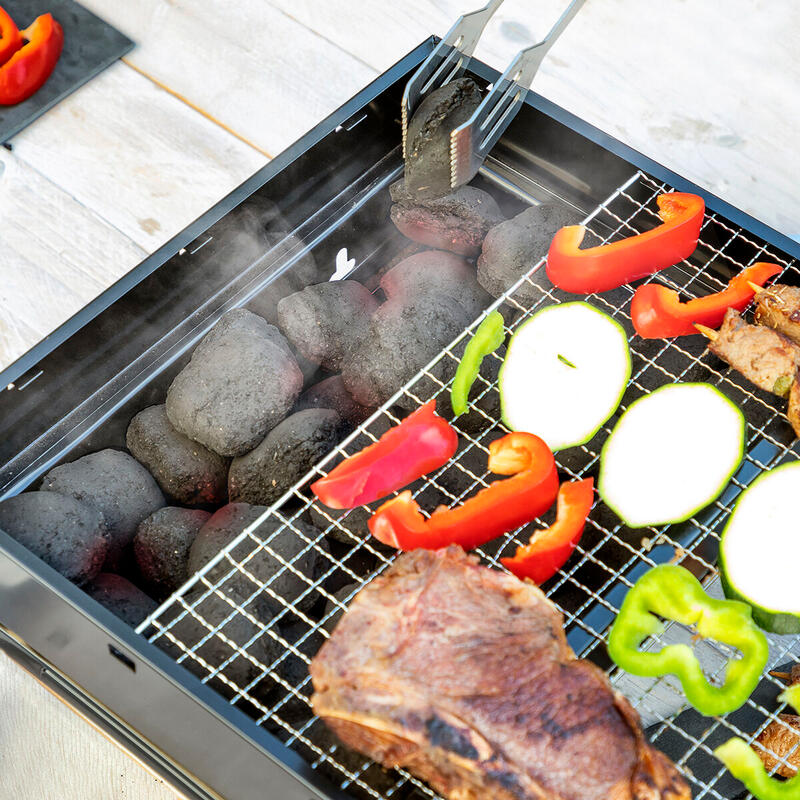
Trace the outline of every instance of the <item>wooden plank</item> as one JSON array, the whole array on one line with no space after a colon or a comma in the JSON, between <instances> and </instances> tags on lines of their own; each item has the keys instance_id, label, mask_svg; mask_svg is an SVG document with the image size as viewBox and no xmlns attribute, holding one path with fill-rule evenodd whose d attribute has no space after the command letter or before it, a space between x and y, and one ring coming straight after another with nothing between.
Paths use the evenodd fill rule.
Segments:
<instances>
[{"instance_id":1,"label":"wooden plank","mask_svg":"<svg viewBox=\"0 0 800 800\"><path fill-rule=\"evenodd\" d=\"M251 142L274 156L375 77L375 70L261 0L209 0L200 4L191 0L140 0L134 3L121 3L116 0L87 0L86 6L125 32L139 44L125 59Z\"/></svg>"},{"instance_id":2,"label":"wooden plank","mask_svg":"<svg viewBox=\"0 0 800 800\"><path fill-rule=\"evenodd\" d=\"M800 237L800 203L795 176L800 173L800 152L793 146L800 103L795 87L800 83L800 61L794 57L796 31L800 25L800 5L782 6L780 14L766 13L760 0L698 3L670 0L644 5L639 0L589 1L554 47L535 82L537 91L598 127L791 236ZM460 13L481 3L458 0L408 0L399 5L387 0L354 5L348 0L268 0L272 5L380 71L431 33L443 34ZM488 27L475 55L501 70L516 51L544 35L567 0L506 0ZM756 47L757 42L769 42L768 57Z\"/></svg>"},{"instance_id":3,"label":"wooden plank","mask_svg":"<svg viewBox=\"0 0 800 800\"><path fill-rule=\"evenodd\" d=\"M2 797L24 800L57 797L61 800L104 800L108 798L129 798L133 800L176 800L176 796L162 780L152 775L62 703L5 655L0 652L0 701L3 711L0 715L0 741L4 742L0 754L0 770L2 774ZM21 738L26 748L16 751Z\"/></svg>"},{"instance_id":4,"label":"wooden plank","mask_svg":"<svg viewBox=\"0 0 800 800\"><path fill-rule=\"evenodd\" d=\"M0 326L0 368L6 366L50 332L143 258L146 253L122 233L101 219L12 153L0 147Z\"/></svg>"},{"instance_id":5,"label":"wooden plank","mask_svg":"<svg viewBox=\"0 0 800 800\"><path fill-rule=\"evenodd\" d=\"M268 161L263 154L243 143L124 64L118 62L13 139L16 157L26 162L138 244L144 250L151 253ZM106 286L111 276L120 274L113 262L106 277L99 285ZM106 254L110 262L116 260L114 252ZM37 207L28 210L37 216Z\"/></svg>"}]
</instances>

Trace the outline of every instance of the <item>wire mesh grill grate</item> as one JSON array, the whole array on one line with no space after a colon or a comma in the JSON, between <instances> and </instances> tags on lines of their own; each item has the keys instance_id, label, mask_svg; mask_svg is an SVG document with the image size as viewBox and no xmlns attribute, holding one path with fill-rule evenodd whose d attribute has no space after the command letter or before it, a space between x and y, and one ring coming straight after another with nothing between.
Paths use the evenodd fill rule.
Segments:
<instances>
[{"instance_id":1,"label":"wire mesh grill grate","mask_svg":"<svg viewBox=\"0 0 800 800\"><path fill-rule=\"evenodd\" d=\"M457 361L459 349L477 321L296 486L252 524L138 629L266 727L355 797L389 798L436 797L429 788L403 770L387 771L340 746L310 710L308 664L353 595L393 561L393 553L369 536L366 524L370 508L335 513L312 501L306 486L340 459L361 449L399 421L397 403L408 409L440 396L439 410L448 404L449 386L440 379L442 359ZM633 363L631 381L619 410L589 443L557 454L560 475L575 478L596 474L601 446L621 412L638 397L671 381L704 381L715 385L744 411L748 424L747 454L742 466L718 500L686 523L633 531L597 499L580 546L562 571L545 586L547 595L563 613L567 638L576 653L603 666L647 722L650 741L670 755L688 779L694 797L731 798L742 790L712 755L713 748L735 734L751 742L785 709L775 699L783 683L767 674L744 708L723 718L705 718L685 706L680 688L669 678L647 681L614 674L603 643L626 590L648 567L668 561L685 564L715 592L718 581L714 567L722 524L740 492L761 472L797 455L794 437L779 400L752 387L707 352L701 336L670 340L635 339L628 311L633 290L628 286L586 299L619 321L628 333ZM507 431L498 420L496 376L501 357L494 353L478 379L480 390L467 415L453 421L462 441L453 461L410 487L423 509L456 504L492 480L486 469L487 444ZM729 277L755 261L768 259L795 273L795 263L716 214L707 214L697 252L688 260L659 274L657 279L691 297L723 289ZM658 222L655 198L670 188L637 171L587 217L587 245L634 234ZM543 306L576 298L553 288L544 275L544 258L496 303L514 310L508 333ZM484 562L500 569L499 557L512 554L547 517L477 550ZM770 668L800 662L799 637L770 636ZM695 648L711 679L720 679L729 653L723 645L704 641ZM692 632L672 624L661 637L665 641L688 641Z\"/></svg>"}]
</instances>

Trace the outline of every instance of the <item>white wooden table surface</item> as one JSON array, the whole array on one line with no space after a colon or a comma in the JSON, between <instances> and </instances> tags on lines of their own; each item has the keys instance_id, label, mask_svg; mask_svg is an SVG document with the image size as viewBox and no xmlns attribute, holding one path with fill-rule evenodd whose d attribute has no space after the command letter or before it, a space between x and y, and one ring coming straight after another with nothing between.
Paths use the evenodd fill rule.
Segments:
<instances>
[{"instance_id":1,"label":"white wooden table surface","mask_svg":"<svg viewBox=\"0 0 800 800\"><path fill-rule=\"evenodd\" d=\"M480 4L480 0L230 0L84 0L86 5L132 37L138 45L129 55L11 140L13 150L0 149L0 368L7 365L431 33L443 34L458 14ZM800 28L800 5L762 0L590 0L553 50L536 83L537 91L791 236L800 235L800 148L796 147L800 108L800 61L796 57L796 33ZM169 800L174 794L104 739L4 657L0 656L0 800ZM544 34L566 0L505 0L475 55L501 69L516 50Z\"/></svg>"}]
</instances>

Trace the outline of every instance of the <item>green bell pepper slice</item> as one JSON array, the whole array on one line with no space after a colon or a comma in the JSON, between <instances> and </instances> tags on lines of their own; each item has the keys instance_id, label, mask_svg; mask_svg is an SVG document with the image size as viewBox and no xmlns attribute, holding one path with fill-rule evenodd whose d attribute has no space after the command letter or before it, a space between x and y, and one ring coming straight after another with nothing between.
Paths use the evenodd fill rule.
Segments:
<instances>
[{"instance_id":1,"label":"green bell pepper slice","mask_svg":"<svg viewBox=\"0 0 800 800\"><path fill-rule=\"evenodd\" d=\"M628 672L639 676L658 677L671 673L679 679L688 702L698 711L709 716L734 711L743 705L757 685L768 659L768 644L765 636L753 622L749 606L741 601L715 599L708 596L697 579L685 568L674 565L660 565L642 576L627 594L609 635L608 651L615 664ZM699 661L688 644L667 645L657 652L646 652L638 649L648 637L661 634L665 627L658 617L673 620L685 625L695 625L700 636L723 642L741 651L743 658L728 660L723 686L712 686L705 677Z\"/></svg>"},{"instance_id":2,"label":"green bell pepper slice","mask_svg":"<svg viewBox=\"0 0 800 800\"><path fill-rule=\"evenodd\" d=\"M752 795L760 800L800 800L800 774L784 782L772 778L755 752L741 738L732 738L714 750L714 754L719 758L735 778L741 781ZM800 714L800 685L795 685L783 692L778 699L790 704Z\"/></svg>"},{"instance_id":3,"label":"green bell pepper slice","mask_svg":"<svg viewBox=\"0 0 800 800\"><path fill-rule=\"evenodd\" d=\"M465 413L468 406L468 396L471 388L479 372L483 358L496 350L503 342L505 337L503 316L497 311L493 311L480 323L473 336L466 346L453 380L451 391L451 404L454 414L459 415Z\"/></svg>"}]
</instances>

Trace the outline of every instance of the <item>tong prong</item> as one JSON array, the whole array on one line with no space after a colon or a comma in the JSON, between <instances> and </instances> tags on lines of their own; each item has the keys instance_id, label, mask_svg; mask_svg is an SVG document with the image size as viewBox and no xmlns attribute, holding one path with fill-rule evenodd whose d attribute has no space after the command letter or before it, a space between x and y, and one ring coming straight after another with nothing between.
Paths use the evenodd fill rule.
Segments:
<instances>
[{"instance_id":1,"label":"tong prong","mask_svg":"<svg viewBox=\"0 0 800 800\"><path fill-rule=\"evenodd\" d=\"M451 164L451 185L453 189L469 181L475 175L486 156L502 135L519 109L527 94L545 55L583 5L586 0L572 0L547 35L539 42L519 51L469 120L451 132L450 160Z\"/></svg>"},{"instance_id":2,"label":"tong prong","mask_svg":"<svg viewBox=\"0 0 800 800\"><path fill-rule=\"evenodd\" d=\"M430 91L445 85L457 77L466 67L488 22L504 0L491 0L484 7L461 16L411 77L406 85L401 104L402 132L402 149L404 159L407 153L406 147L408 122L424 96Z\"/></svg>"}]
</instances>

